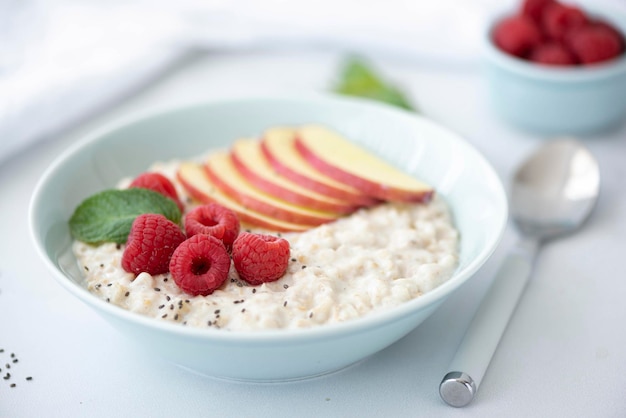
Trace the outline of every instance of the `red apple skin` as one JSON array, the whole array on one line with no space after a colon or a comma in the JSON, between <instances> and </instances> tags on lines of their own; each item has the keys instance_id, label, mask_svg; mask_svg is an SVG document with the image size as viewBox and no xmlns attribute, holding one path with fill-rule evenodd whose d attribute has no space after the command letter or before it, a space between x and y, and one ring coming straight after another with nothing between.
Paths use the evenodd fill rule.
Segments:
<instances>
[{"instance_id":1,"label":"red apple skin","mask_svg":"<svg viewBox=\"0 0 626 418\"><path fill-rule=\"evenodd\" d=\"M425 203L431 200L434 192L431 188L418 192L404 190L373 182L361 177L357 176L329 163L310 150L298 136L295 142L295 146L297 150L307 162L321 172L337 181L344 183L356 188L365 194L387 201L410 202Z\"/></svg>"},{"instance_id":2,"label":"red apple skin","mask_svg":"<svg viewBox=\"0 0 626 418\"><path fill-rule=\"evenodd\" d=\"M217 199L213 197L208 193L194 186L179 170L177 173L177 178L187 192L191 196L196 200L203 203L215 203L220 204L234 211L241 222L250 226L278 232L302 232L313 228L315 226L309 225L300 225L277 221L273 220L253 211L247 210L236 203L223 199ZM203 169L201 169L202 174L204 175Z\"/></svg>"},{"instance_id":3,"label":"red apple skin","mask_svg":"<svg viewBox=\"0 0 626 418\"><path fill-rule=\"evenodd\" d=\"M222 175L221 171L214 169L210 163L205 163L204 167L210 182L223 193L239 203L244 207L263 214L269 217L291 223L316 226L336 220L341 215L322 212L318 215L303 213L296 210L291 210L283 205L283 207L279 207L265 201L260 200L251 195L236 188ZM287 206L291 205L283 201Z\"/></svg>"},{"instance_id":4,"label":"red apple skin","mask_svg":"<svg viewBox=\"0 0 626 418\"><path fill-rule=\"evenodd\" d=\"M243 177L253 185L266 193L296 205L318 210L344 215L352 213L360 207L347 201L331 198L321 194L313 192L310 188L304 188L294 182L295 187L300 187L301 191L286 188L264 176L259 173L258 168L261 164L270 164L267 160L258 162L255 169L251 167L251 161L247 161L239 155L235 147L232 151L232 159L236 168ZM314 197L315 194L320 195L322 199ZM261 153L261 159L266 157Z\"/></svg>"},{"instance_id":5,"label":"red apple skin","mask_svg":"<svg viewBox=\"0 0 626 418\"><path fill-rule=\"evenodd\" d=\"M262 139L261 148L264 155L276 171L287 178L305 188L329 197L350 202L355 205L361 207L371 206L379 202L379 200L367 195L347 189L338 188L326 183L321 182L300 173L292 169L283 163L280 158L273 154L266 142Z\"/></svg>"}]
</instances>

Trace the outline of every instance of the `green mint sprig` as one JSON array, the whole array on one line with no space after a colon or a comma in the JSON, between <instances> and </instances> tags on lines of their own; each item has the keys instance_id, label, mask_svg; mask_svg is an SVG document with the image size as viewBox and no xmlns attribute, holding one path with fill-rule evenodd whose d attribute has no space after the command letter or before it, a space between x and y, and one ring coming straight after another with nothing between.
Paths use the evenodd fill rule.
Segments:
<instances>
[{"instance_id":1,"label":"green mint sprig","mask_svg":"<svg viewBox=\"0 0 626 418\"><path fill-rule=\"evenodd\" d=\"M139 215L147 213L161 214L178 225L181 219L181 212L174 201L152 190L141 188L130 188L121 190L116 189L106 190L91 196L84 200L75 210L69 221L70 233L78 240L91 244L96 244L107 242L122 244L126 242L134 219Z\"/></svg>"},{"instance_id":2,"label":"green mint sprig","mask_svg":"<svg viewBox=\"0 0 626 418\"><path fill-rule=\"evenodd\" d=\"M407 110L416 111L415 107L411 104L404 93L397 87L383 80L364 60L357 58L350 58L344 65L340 74L339 82L333 91L342 94L367 98L387 103Z\"/></svg>"}]
</instances>

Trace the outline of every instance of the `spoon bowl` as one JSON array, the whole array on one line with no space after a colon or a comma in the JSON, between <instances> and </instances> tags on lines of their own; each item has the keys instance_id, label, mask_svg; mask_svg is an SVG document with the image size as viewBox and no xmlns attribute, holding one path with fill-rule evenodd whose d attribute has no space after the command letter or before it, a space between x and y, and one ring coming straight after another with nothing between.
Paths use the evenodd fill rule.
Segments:
<instances>
[{"instance_id":1,"label":"spoon bowl","mask_svg":"<svg viewBox=\"0 0 626 418\"><path fill-rule=\"evenodd\" d=\"M519 168L514 177L511 192L511 214L522 235L540 240L550 239L574 231L586 220L595 205L599 191L600 177L598 163L588 149L579 142L572 139L552 140L537 151Z\"/></svg>"}]
</instances>

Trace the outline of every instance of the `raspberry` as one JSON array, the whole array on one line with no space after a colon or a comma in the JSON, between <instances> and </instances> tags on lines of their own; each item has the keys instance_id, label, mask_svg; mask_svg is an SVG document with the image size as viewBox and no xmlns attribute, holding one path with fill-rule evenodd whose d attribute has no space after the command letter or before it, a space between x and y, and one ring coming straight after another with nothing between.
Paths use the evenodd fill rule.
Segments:
<instances>
[{"instance_id":1,"label":"raspberry","mask_svg":"<svg viewBox=\"0 0 626 418\"><path fill-rule=\"evenodd\" d=\"M615 38L619 40L620 48L620 53L626 49L626 40L623 35L616 27L609 23L604 21L599 20L592 23L594 27L602 28L607 31L611 33Z\"/></svg>"},{"instance_id":2,"label":"raspberry","mask_svg":"<svg viewBox=\"0 0 626 418\"><path fill-rule=\"evenodd\" d=\"M240 225L236 214L231 210L215 203L210 203L195 208L185 215L184 222L186 232L188 237L198 234L207 234L215 237L223 241L224 245L229 249L238 235L240 230Z\"/></svg>"},{"instance_id":3,"label":"raspberry","mask_svg":"<svg viewBox=\"0 0 626 418\"><path fill-rule=\"evenodd\" d=\"M610 31L605 28L598 26L589 26L571 33L567 39L568 44L570 49L582 64L591 64L611 59L617 57L622 53L622 47L620 38Z\"/></svg>"},{"instance_id":4,"label":"raspberry","mask_svg":"<svg viewBox=\"0 0 626 418\"><path fill-rule=\"evenodd\" d=\"M182 213L184 209L184 206L180 200L174 186L168 178L159 173L147 172L140 175L131 182L128 188L134 187L150 189L159 193L173 200L177 205Z\"/></svg>"},{"instance_id":5,"label":"raspberry","mask_svg":"<svg viewBox=\"0 0 626 418\"><path fill-rule=\"evenodd\" d=\"M503 51L518 57L524 57L536 46L541 42L541 34L537 25L529 18L525 16L513 16L504 19L498 23L494 29L493 36L494 43Z\"/></svg>"},{"instance_id":6,"label":"raspberry","mask_svg":"<svg viewBox=\"0 0 626 418\"><path fill-rule=\"evenodd\" d=\"M250 284L256 285L277 280L284 275L288 265L290 252L289 243L285 239L270 235L242 232L234 242L232 252L232 256L235 268L241 278Z\"/></svg>"},{"instance_id":7,"label":"raspberry","mask_svg":"<svg viewBox=\"0 0 626 418\"><path fill-rule=\"evenodd\" d=\"M201 295L205 296L211 294L226 281L230 267L230 258L222 241L212 236L203 234L198 234L186 240L174 251L169 266L170 271L175 282L183 291L194 296Z\"/></svg>"},{"instance_id":8,"label":"raspberry","mask_svg":"<svg viewBox=\"0 0 626 418\"><path fill-rule=\"evenodd\" d=\"M122 258L122 266L125 271L133 273L137 275L142 272L146 272L152 275L167 273L170 259L175 249L185 240L185 236L178 226L161 214L141 214L133 222Z\"/></svg>"},{"instance_id":9,"label":"raspberry","mask_svg":"<svg viewBox=\"0 0 626 418\"><path fill-rule=\"evenodd\" d=\"M534 20L535 22L540 23L542 19L543 13L546 7L554 2L554 0L525 0L522 4L521 9L521 13L526 16Z\"/></svg>"},{"instance_id":10,"label":"raspberry","mask_svg":"<svg viewBox=\"0 0 626 418\"><path fill-rule=\"evenodd\" d=\"M562 41L567 35L569 31L583 27L588 24L589 20L583 11L576 7L554 2L545 7L542 17L542 27L545 33L553 40Z\"/></svg>"},{"instance_id":11,"label":"raspberry","mask_svg":"<svg viewBox=\"0 0 626 418\"><path fill-rule=\"evenodd\" d=\"M542 44L533 50L529 58L532 61L539 63L550 65L575 65L576 61L570 52L563 45L552 42L550 43Z\"/></svg>"}]
</instances>

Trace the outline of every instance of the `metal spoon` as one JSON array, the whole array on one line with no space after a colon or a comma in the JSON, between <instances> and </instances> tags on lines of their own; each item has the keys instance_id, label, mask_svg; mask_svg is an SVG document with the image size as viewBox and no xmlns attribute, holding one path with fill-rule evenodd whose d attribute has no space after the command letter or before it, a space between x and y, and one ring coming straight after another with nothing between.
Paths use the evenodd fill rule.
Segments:
<instances>
[{"instance_id":1,"label":"metal spoon","mask_svg":"<svg viewBox=\"0 0 626 418\"><path fill-rule=\"evenodd\" d=\"M596 203L600 187L600 176L598 163L587 148L575 140L563 139L548 142L526 160L514 176L511 192L511 213L521 237L514 249L505 259L469 327L445 376L439 386L440 397L448 404L454 407L463 407L473 399L497 346L529 278L538 249L546 241L576 231L588 217Z\"/></svg>"}]
</instances>

